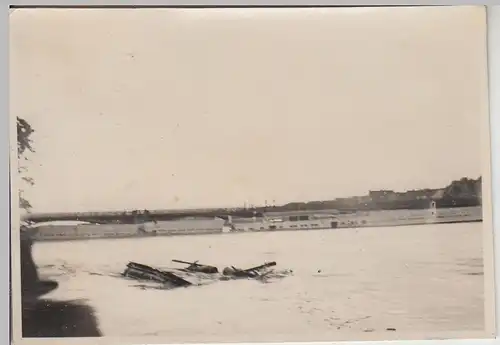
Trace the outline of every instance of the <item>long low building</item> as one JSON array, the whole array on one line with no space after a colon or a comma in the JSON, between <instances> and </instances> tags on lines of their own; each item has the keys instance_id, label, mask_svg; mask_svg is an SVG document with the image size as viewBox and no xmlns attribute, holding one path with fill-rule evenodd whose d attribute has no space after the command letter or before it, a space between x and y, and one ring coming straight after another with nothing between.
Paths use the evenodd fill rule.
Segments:
<instances>
[{"instance_id":1,"label":"long low building","mask_svg":"<svg viewBox=\"0 0 500 345\"><path fill-rule=\"evenodd\" d=\"M262 215L264 216L248 218L230 218L229 221L233 231L264 231L287 230L328 229L338 227L338 220L337 216L338 212L335 210L325 210L321 211L297 211L275 212L267 212Z\"/></svg>"},{"instance_id":2,"label":"long low building","mask_svg":"<svg viewBox=\"0 0 500 345\"><path fill-rule=\"evenodd\" d=\"M33 236L35 240L58 240L81 239L104 238L135 237L143 237L159 235L180 235L210 233L221 233L225 222L223 219L211 218L207 219L187 219L172 221L151 222L142 224L95 224L82 222L75 224L50 224L38 225L33 232Z\"/></svg>"},{"instance_id":3,"label":"long low building","mask_svg":"<svg viewBox=\"0 0 500 345\"><path fill-rule=\"evenodd\" d=\"M59 240L105 238L138 237L176 235L209 234L233 232L274 231L327 229L392 226L477 221L482 221L482 207L465 207L464 208L412 210L365 211L349 214L341 214L333 210L327 210L320 212L309 211L287 212L268 212L261 216L240 218L236 217L231 217L227 220L219 218L203 217L193 217L169 221L150 222L135 224L95 224L82 222L75 224L40 224L34 228L34 240Z\"/></svg>"},{"instance_id":4,"label":"long low building","mask_svg":"<svg viewBox=\"0 0 500 345\"><path fill-rule=\"evenodd\" d=\"M387 227L394 226L462 222L469 222L482 221L482 207L470 207L441 209L435 208L435 203L433 207L427 209L413 210L394 210L372 211L361 211L348 214L339 213L334 210L326 210L322 212L307 211L289 212L275 212L265 213L263 217L243 218L233 218L231 223L234 231L264 231L287 230L303 230L326 229L370 227Z\"/></svg>"}]
</instances>

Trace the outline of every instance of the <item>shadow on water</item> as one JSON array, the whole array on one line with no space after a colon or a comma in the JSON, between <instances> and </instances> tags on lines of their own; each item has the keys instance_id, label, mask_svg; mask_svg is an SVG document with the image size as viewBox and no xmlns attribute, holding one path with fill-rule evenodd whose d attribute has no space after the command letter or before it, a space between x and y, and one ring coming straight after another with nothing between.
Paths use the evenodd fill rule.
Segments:
<instances>
[{"instance_id":1,"label":"shadow on water","mask_svg":"<svg viewBox=\"0 0 500 345\"><path fill-rule=\"evenodd\" d=\"M32 240L26 232L22 230L21 235L20 251L21 263L21 288L22 292L21 296L22 308L22 334L23 338L43 337L98 337L102 336L93 309L87 305L82 301L55 301L47 299L43 299L42 296L58 288L58 283L54 281L40 279L37 268L33 259L32 250L33 244ZM65 273L71 273L70 269Z\"/></svg>"}]
</instances>

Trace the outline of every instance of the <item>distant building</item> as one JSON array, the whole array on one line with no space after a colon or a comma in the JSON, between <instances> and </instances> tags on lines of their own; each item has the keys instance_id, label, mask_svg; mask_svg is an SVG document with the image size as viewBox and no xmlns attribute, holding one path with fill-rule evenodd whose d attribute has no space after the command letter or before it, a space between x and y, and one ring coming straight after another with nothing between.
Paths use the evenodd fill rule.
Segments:
<instances>
[{"instance_id":1,"label":"distant building","mask_svg":"<svg viewBox=\"0 0 500 345\"><path fill-rule=\"evenodd\" d=\"M355 197L356 201L359 203L368 203L372 201L372 200L371 196L367 195L363 196L359 196Z\"/></svg>"},{"instance_id":2,"label":"distant building","mask_svg":"<svg viewBox=\"0 0 500 345\"><path fill-rule=\"evenodd\" d=\"M374 201L386 200L390 200L396 196L396 193L392 190L380 190L378 191L369 191L369 197Z\"/></svg>"},{"instance_id":3,"label":"distant building","mask_svg":"<svg viewBox=\"0 0 500 345\"><path fill-rule=\"evenodd\" d=\"M274 217L295 216L299 216L316 215L320 214L325 215L337 215L341 212L335 209L329 209L327 210L308 210L286 211L278 211L266 212L264 213L265 217Z\"/></svg>"},{"instance_id":4,"label":"distant building","mask_svg":"<svg viewBox=\"0 0 500 345\"><path fill-rule=\"evenodd\" d=\"M431 199L436 200L442 199L445 195L445 191L446 190L442 189L437 191L431 196Z\"/></svg>"}]
</instances>

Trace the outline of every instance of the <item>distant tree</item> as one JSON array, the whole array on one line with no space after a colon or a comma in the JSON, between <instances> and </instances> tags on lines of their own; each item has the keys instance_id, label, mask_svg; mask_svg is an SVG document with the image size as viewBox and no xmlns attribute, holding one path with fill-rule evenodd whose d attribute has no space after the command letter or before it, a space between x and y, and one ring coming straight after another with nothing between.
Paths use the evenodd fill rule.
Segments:
<instances>
[{"instance_id":1,"label":"distant tree","mask_svg":"<svg viewBox=\"0 0 500 345\"><path fill-rule=\"evenodd\" d=\"M35 153L32 144L33 142L31 136L34 132L34 130L29 123L29 122L22 118L17 117L17 138L18 160L18 172L20 175L22 180L31 186L34 185L34 180L30 177L26 175L27 171L27 168L24 163L29 159L26 157L26 153L29 152ZM21 186L19 189L19 207L28 211L33 207L28 200L24 198L24 190Z\"/></svg>"}]
</instances>

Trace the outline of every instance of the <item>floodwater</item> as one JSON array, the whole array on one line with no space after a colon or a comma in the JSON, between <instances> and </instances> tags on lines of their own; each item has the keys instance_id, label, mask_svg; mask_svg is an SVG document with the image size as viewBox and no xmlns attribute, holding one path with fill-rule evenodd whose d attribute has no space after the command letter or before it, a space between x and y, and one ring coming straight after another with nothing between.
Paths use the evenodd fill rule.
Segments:
<instances>
[{"instance_id":1,"label":"floodwater","mask_svg":"<svg viewBox=\"0 0 500 345\"><path fill-rule=\"evenodd\" d=\"M60 300L85 299L94 307L104 336L160 336L170 342L275 341L290 341L354 339L364 334L393 334L418 333L428 335L438 332L463 331L481 331L485 328L484 316L482 246L482 223L451 224L373 228L189 236L35 243L34 256L42 274L59 281L61 287L46 297ZM276 270L293 269L292 275L266 282L252 280L220 281L206 285L170 290L148 289L138 282L119 277L129 260L160 267L178 267L170 259L193 261L222 267L231 265L243 268L255 266L267 261L277 261Z\"/></svg>"}]
</instances>

